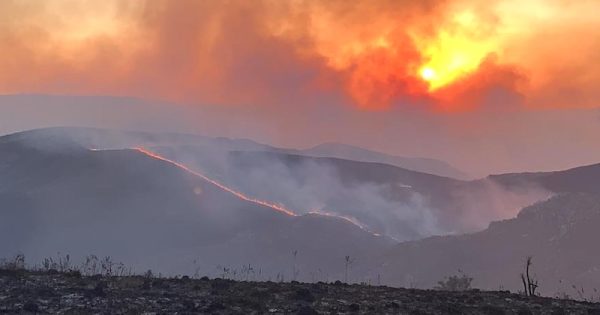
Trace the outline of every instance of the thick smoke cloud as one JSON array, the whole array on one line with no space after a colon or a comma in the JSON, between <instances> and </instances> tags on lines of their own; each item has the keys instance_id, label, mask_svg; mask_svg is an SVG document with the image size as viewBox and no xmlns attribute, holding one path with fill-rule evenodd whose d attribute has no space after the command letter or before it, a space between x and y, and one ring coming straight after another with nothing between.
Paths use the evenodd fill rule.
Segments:
<instances>
[{"instance_id":1,"label":"thick smoke cloud","mask_svg":"<svg viewBox=\"0 0 600 315\"><path fill-rule=\"evenodd\" d=\"M436 190L443 179L424 179L429 181L428 187L423 191L396 177L391 181L379 176L365 176L361 170L367 165L346 166L342 160L313 158L263 152L255 146L244 146L240 143L211 141L201 146L192 144L175 146L163 146L155 148L161 153L207 176L251 197L279 204L298 215L314 213L342 217L369 231L401 241L420 239L428 236L477 231L485 229L490 222L515 217L521 208L552 196L547 190L534 186L510 190L488 179L471 182L457 182ZM369 171L376 173L381 166L374 164L369 166Z\"/></svg>"},{"instance_id":2,"label":"thick smoke cloud","mask_svg":"<svg viewBox=\"0 0 600 315\"><path fill-rule=\"evenodd\" d=\"M597 2L531 1L497 0L487 4L466 0L438 1L292 1L104 1L100 3L88 1L53 0L41 3L37 1L4 1L1 5L0 43L3 47L0 79L3 93L38 92L142 96L189 103L231 104L250 106L306 106L310 104L353 104L365 109L382 109L397 106L424 106L453 111L481 106L500 89L525 98L526 103L533 106L595 106L600 72L590 61L599 54L598 44L591 39L597 37L597 21L592 14L597 8ZM430 83L420 77L424 66L436 72ZM557 48L558 43L562 47L577 47L577 55L570 49Z\"/></svg>"}]
</instances>

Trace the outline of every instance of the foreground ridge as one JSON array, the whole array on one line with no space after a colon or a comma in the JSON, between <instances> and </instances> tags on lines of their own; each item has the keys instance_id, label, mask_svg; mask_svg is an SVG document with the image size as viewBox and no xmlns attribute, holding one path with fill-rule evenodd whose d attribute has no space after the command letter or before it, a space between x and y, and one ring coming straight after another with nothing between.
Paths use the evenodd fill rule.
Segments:
<instances>
[{"instance_id":1,"label":"foreground ridge","mask_svg":"<svg viewBox=\"0 0 600 315\"><path fill-rule=\"evenodd\" d=\"M306 283L244 282L220 279L160 278L148 276L81 276L79 272L63 273L54 271L40 272L21 270L0 270L0 313L47 313L92 314L106 313L115 314L155 313L206 314L260 314L264 313L279 314L600 314L600 304L539 297L526 297L505 291L484 291L474 290L459 292L407 289L377 286L316 283L310 284Z\"/></svg>"}]
</instances>

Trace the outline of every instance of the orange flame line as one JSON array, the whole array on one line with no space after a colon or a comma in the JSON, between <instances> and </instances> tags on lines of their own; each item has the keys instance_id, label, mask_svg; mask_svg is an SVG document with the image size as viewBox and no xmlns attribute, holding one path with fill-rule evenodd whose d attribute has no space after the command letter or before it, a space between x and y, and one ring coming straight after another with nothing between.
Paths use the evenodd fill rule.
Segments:
<instances>
[{"instance_id":1,"label":"orange flame line","mask_svg":"<svg viewBox=\"0 0 600 315\"><path fill-rule=\"evenodd\" d=\"M266 201L261 200L249 197L240 192L234 190L204 175L198 172L191 169L185 165L170 159L164 157L154 152L148 150L141 147L138 147L133 149L146 155L155 159L161 160L176 166L192 174L197 176L214 185L225 191L230 193L243 200L254 203L259 205L268 207L291 216L298 216L294 212L279 205L270 203Z\"/></svg>"},{"instance_id":2,"label":"orange flame line","mask_svg":"<svg viewBox=\"0 0 600 315\"><path fill-rule=\"evenodd\" d=\"M363 224L357 219L353 217L338 214L325 211L321 210L314 210L309 212L308 213L308 214L317 215L328 217L332 217L340 219L352 224L367 232L374 235L375 236L380 236L380 234L370 231L367 226Z\"/></svg>"},{"instance_id":3,"label":"orange flame line","mask_svg":"<svg viewBox=\"0 0 600 315\"><path fill-rule=\"evenodd\" d=\"M145 155L171 164L192 174L201 178L206 181L235 196L243 200L271 208L275 210L291 216L298 216L296 213L282 206L247 196L242 193L232 189L219 182L208 177L203 174L193 170L187 166L183 164L159 155L159 154L141 147L132 148ZM354 218L319 210L318 210L308 212L308 214L325 216L338 218L352 224L365 231L375 236L380 236L380 234L372 232L364 225ZM103 151L100 149L92 148L91 151Z\"/></svg>"}]
</instances>

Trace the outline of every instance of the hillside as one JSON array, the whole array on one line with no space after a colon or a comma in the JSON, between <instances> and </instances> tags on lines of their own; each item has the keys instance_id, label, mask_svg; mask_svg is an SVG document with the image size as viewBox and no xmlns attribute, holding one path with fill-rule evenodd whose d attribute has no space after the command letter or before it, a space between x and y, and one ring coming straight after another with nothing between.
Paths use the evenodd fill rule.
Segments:
<instances>
[{"instance_id":1,"label":"hillside","mask_svg":"<svg viewBox=\"0 0 600 315\"><path fill-rule=\"evenodd\" d=\"M91 254L112 256L137 269L152 268L167 273L192 273L199 269L206 275L218 274L217 266L239 267L250 264L274 275L280 273L290 277L291 266L294 262L292 251L299 251L295 262L302 271L301 277L309 277L309 272L321 269L324 274L339 277L339 266L343 264L344 256L351 255L361 262L356 269L366 268L370 256L391 244L389 240L372 234L343 219L318 215L292 216L272 208L241 199L215 185L172 164L150 157L135 150L90 151L71 142L45 141L0 138L0 242L0 253L11 254L21 252L36 260L55 255L59 252L81 257Z\"/></svg>"},{"instance_id":2,"label":"hillside","mask_svg":"<svg viewBox=\"0 0 600 315\"><path fill-rule=\"evenodd\" d=\"M390 236L402 241L419 239L428 236L470 232L482 230L492 221L514 217L522 207L547 198L551 193L533 185L512 189L497 184L490 180L465 181L409 170L386 164L325 157L313 157L294 154L257 151L223 151L210 146L183 145L153 147L164 155L200 169L250 195L279 202L299 211L317 209L337 213L355 218L376 232Z\"/></svg>"},{"instance_id":3,"label":"hillside","mask_svg":"<svg viewBox=\"0 0 600 315\"><path fill-rule=\"evenodd\" d=\"M301 214L312 212L343 215L366 226L369 230L400 240L413 240L433 235L471 232L484 229L491 221L513 217L523 207L548 197L550 193L534 185L513 188L501 185L490 179L468 182L405 169L387 164L323 157L314 157L285 153L279 149L259 144L251 141L180 134L159 134L83 128L50 128L19 133L0 138L0 142L31 143L51 151L55 143L75 147L110 149L123 149L142 146L157 150L174 160L182 162L206 173L248 195L282 204Z\"/></svg>"},{"instance_id":4,"label":"hillside","mask_svg":"<svg viewBox=\"0 0 600 315\"><path fill-rule=\"evenodd\" d=\"M469 179L468 175L462 171L457 169L446 162L430 158L397 156L349 145L338 143L324 143L308 149L302 150L301 154L310 156L321 157L331 157L366 162L371 162L387 164L410 170L441 176L464 180Z\"/></svg>"},{"instance_id":5,"label":"hillside","mask_svg":"<svg viewBox=\"0 0 600 315\"><path fill-rule=\"evenodd\" d=\"M600 225L600 196L580 193L574 193L557 196L523 209L516 218L492 223L488 229L478 233L456 236L436 237L414 242L409 242L398 245L384 257L383 273L392 277L392 283L401 284L410 281L417 283L419 287L428 287L433 285L440 279L461 270L475 278L474 283L476 287L491 289L501 287L515 291L521 289L519 274L523 272L525 257L533 256L534 270L539 280L541 293L548 295L565 294L574 295L578 294L573 286L584 289L587 294L595 294L594 289L600 288L600 253L597 249L598 229Z\"/></svg>"},{"instance_id":6,"label":"hillside","mask_svg":"<svg viewBox=\"0 0 600 315\"><path fill-rule=\"evenodd\" d=\"M593 164L560 171L531 173L519 173L495 175L490 176L489 178L505 187L512 187L517 188L533 184L556 193L580 192L595 193L600 193L600 164Z\"/></svg>"},{"instance_id":7,"label":"hillside","mask_svg":"<svg viewBox=\"0 0 600 315\"><path fill-rule=\"evenodd\" d=\"M65 136L61 128L47 132L35 131L0 137L0 251L9 255L22 252L35 261L61 253L79 257L94 254L101 256L109 255L139 270L150 268L166 273L219 275L223 269L238 270L249 265L262 270L271 277L296 278L303 281L342 279L345 256L353 258L351 282L371 281L380 277L385 284L428 288L460 269L475 277L475 285L483 288L520 290L519 274L526 256L533 256L543 293L552 295L562 292L573 294L572 285L585 286L587 292L599 286L597 272L600 261L590 240L598 238L594 227L599 225L596 191L595 166L549 173L499 175L477 181L464 181L412 171L385 164L257 151L238 151L209 144L197 144L194 137L187 139L171 135L137 135L129 139L117 137L130 147L138 141L155 151L165 158L157 158L135 149L91 150L83 143L108 141L105 136L89 129L75 137ZM523 206L545 199L552 194L561 195L527 208L516 215ZM413 241L399 244L377 233ZM509 219L493 223L485 231L489 221ZM294 214L280 211L282 205ZM426 238L437 233L448 236ZM461 234L474 230L484 230L471 234Z\"/></svg>"}]
</instances>

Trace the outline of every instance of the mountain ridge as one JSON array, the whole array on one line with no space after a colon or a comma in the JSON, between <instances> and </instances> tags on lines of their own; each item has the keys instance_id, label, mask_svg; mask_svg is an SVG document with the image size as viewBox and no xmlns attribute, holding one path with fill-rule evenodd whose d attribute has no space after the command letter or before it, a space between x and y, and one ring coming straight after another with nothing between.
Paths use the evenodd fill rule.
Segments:
<instances>
[{"instance_id":1,"label":"mountain ridge","mask_svg":"<svg viewBox=\"0 0 600 315\"><path fill-rule=\"evenodd\" d=\"M523 272L524 260L529 256L533 257L533 269L540 283L540 290L546 295L576 294L571 286L584 287L589 293L600 285L600 254L596 251L597 227L600 222L600 195L581 193L569 193L558 195L546 201L539 202L524 209L514 218L491 223L488 228L480 232L454 236L441 236L403 243L390 250L383 260L387 262L383 269L390 274L396 275L395 282L405 282L407 275L411 275L413 281L421 281L420 285L426 287L432 285L446 274L451 274L461 270L475 278L474 285L486 289L493 289L499 286L516 291L521 288L519 273ZM438 261L445 261L442 266Z\"/></svg>"},{"instance_id":2,"label":"mountain ridge","mask_svg":"<svg viewBox=\"0 0 600 315\"><path fill-rule=\"evenodd\" d=\"M326 142L301 151L305 155L321 157L326 157L343 158L351 160L367 162L377 162L396 166L415 171L429 173L435 175L466 180L471 178L468 174L455 168L445 161L430 158L418 157L412 157L398 156L346 144L333 142Z\"/></svg>"}]
</instances>

